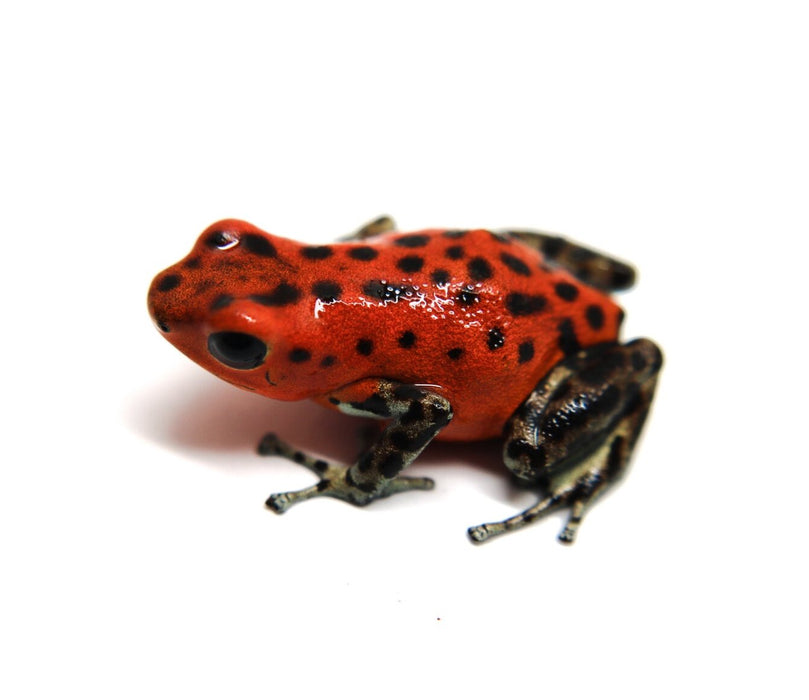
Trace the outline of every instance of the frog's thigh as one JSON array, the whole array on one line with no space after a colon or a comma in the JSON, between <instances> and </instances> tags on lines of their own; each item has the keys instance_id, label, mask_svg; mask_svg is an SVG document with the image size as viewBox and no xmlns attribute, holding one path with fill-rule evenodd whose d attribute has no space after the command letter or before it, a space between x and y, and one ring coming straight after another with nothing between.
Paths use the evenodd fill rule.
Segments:
<instances>
[{"instance_id":1,"label":"frog's thigh","mask_svg":"<svg viewBox=\"0 0 809 700\"><path fill-rule=\"evenodd\" d=\"M508 235L519 240L526 245L541 251L546 258L555 264L564 268L580 280L603 291L616 291L628 289L633 286L635 279L634 269L628 264L612 257L555 235L536 231L506 231Z\"/></svg>"},{"instance_id":2,"label":"frog's thigh","mask_svg":"<svg viewBox=\"0 0 809 700\"><path fill-rule=\"evenodd\" d=\"M344 241L363 240L377 236L389 232L395 231L396 226L392 218L388 216L381 216L374 220L367 223L355 232L340 239Z\"/></svg>"},{"instance_id":3,"label":"frog's thigh","mask_svg":"<svg viewBox=\"0 0 809 700\"><path fill-rule=\"evenodd\" d=\"M651 402L662 357L655 343L641 338L624 345L612 344L586 349L554 368L540 383L507 424L503 458L507 467L520 478L547 488L547 496L535 506L508 520L471 529L470 535L478 541L527 524L554 507L566 505L572 509L570 519L559 539L571 543L588 503L623 474Z\"/></svg>"}]
</instances>

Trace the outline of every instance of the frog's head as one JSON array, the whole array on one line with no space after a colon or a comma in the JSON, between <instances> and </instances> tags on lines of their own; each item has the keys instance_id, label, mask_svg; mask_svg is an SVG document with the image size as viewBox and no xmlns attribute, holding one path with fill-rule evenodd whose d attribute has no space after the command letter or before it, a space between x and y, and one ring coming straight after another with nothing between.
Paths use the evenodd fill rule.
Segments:
<instances>
[{"instance_id":1,"label":"frog's head","mask_svg":"<svg viewBox=\"0 0 809 700\"><path fill-rule=\"evenodd\" d=\"M296 373L294 348L289 347L288 339L296 337L296 326L301 316L299 306L302 295L296 283L298 269L294 263L298 246L295 242L272 236L243 221L224 219L205 230L187 257L159 274L153 281L148 294L149 311L156 325L166 339L197 363L221 378L240 387L276 398L289 399L300 398L306 383Z\"/></svg>"}]
</instances>

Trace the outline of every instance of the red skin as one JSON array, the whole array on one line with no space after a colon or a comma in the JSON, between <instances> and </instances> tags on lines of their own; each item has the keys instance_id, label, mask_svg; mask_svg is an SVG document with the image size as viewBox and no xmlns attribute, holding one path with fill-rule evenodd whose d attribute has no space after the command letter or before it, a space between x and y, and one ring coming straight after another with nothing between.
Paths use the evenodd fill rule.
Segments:
<instances>
[{"instance_id":1,"label":"red skin","mask_svg":"<svg viewBox=\"0 0 809 700\"><path fill-rule=\"evenodd\" d=\"M266 233L239 220L223 220L206 229L185 259L156 276L149 293L149 309L158 326L168 327L165 337L198 364L232 384L275 399L294 400L309 398L331 407L330 397L360 402L374 392L374 379L381 378L429 387L449 400L455 416L437 439L474 440L500 436L504 424L543 376L565 356L560 346L560 324L570 319L579 347L617 340L622 311L611 299L562 270L546 267L541 253L515 240L501 240L484 230L470 231L460 238L447 237L441 229L416 232L428 240L422 247L404 247L394 242L414 234L389 233L363 241L329 244L330 256L310 260L302 251L313 247ZM243 332L261 338L270 348L264 363L253 370L235 370L212 358L207 349L208 334L219 331ZM363 286L378 280L407 288L398 301L383 301ZM335 282L340 288L338 301L320 301L312 290L318 281ZM221 230L242 238L242 242L225 251L205 242ZM409 256L423 259L420 270L406 273L396 265ZM574 285L579 292L574 300L564 300L555 289L560 282ZM348 252L361 247L378 251L374 260L354 260ZM478 300L464 306L456 297L470 285ZM288 358L293 349L306 349L310 358L294 363ZM470 277L469 262L480 257L488 263L477 267L478 282ZM448 282L441 285L431 278L437 269L449 273ZM249 297L272 294L276 305L268 306ZM448 248L462 247L462 258L447 257ZM603 322L593 321L593 305L601 309ZM460 358L450 359L449 350L463 348ZM270 242L276 254L271 257L261 241ZM523 263L522 273L514 271L514 258ZM500 259L503 252L511 257L511 268ZM321 364L327 355L335 359L328 367ZM533 356L528 359L527 342L533 343ZM277 286L283 282L295 288L296 292ZM416 339L407 347L411 332ZM254 234L247 245L245 235Z\"/></svg>"}]
</instances>

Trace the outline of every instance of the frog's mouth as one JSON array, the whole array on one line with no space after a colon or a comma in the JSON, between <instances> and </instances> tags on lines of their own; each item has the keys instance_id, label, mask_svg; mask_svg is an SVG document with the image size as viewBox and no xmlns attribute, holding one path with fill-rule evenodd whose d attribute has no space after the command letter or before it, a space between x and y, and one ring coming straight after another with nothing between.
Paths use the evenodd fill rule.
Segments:
<instances>
[{"instance_id":1,"label":"frog's mouth","mask_svg":"<svg viewBox=\"0 0 809 700\"><path fill-rule=\"evenodd\" d=\"M268 345L256 336L250 334L232 331L222 331L209 334L207 342L208 351L216 360L233 369L240 370L251 370L261 365L264 361L268 352Z\"/></svg>"}]
</instances>

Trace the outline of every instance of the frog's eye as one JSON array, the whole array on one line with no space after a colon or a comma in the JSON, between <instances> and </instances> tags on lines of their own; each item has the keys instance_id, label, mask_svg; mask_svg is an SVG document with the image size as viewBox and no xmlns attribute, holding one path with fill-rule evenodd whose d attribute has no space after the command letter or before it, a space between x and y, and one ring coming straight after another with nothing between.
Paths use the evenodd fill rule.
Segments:
<instances>
[{"instance_id":1,"label":"frog's eye","mask_svg":"<svg viewBox=\"0 0 809 700\"><path fill-rule=\"evenodd\" d=\"M224 331L211 334L208 339L208 349L211 355L220 362L232 368L240 370L249 370L261 365L267 353L267 345L257 337L244 333Z\"/></svg>"},{"instance_id":2,"label":"frog's eye","mask_svg":"<svg viewBox=\"0 0 809 700\"><path fill-rule=\"evenodd\" d=\"M225 231L215 231L206 238L206 243L209 247L216 248L220 250L227 250L236 246L239 242L239 238L236 234Z\"/></svg>"}]
</instances>

